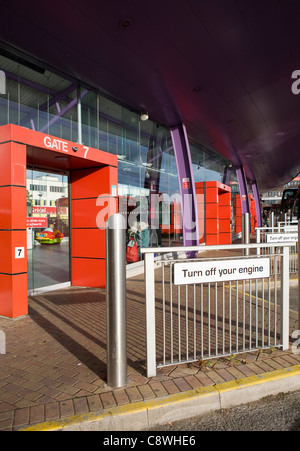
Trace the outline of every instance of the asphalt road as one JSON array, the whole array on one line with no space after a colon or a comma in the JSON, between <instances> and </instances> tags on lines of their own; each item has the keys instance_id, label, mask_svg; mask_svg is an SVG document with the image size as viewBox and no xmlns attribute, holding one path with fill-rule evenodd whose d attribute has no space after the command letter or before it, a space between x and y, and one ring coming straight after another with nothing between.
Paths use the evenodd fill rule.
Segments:
<instances>
[{"instance_id":1,"label":"asphalt road","mask_svg":"<svg viewBox=\"0 0 300 451\"><path fill-rule=\"evenodd\" d=\"M300 431L300 391L297 392L267 397L260 401L235 408L216 412L208 415L204 415L183 421L180 421L157 427L152 430L159 431L240 431Z\"/></svg>"}]
</instances>

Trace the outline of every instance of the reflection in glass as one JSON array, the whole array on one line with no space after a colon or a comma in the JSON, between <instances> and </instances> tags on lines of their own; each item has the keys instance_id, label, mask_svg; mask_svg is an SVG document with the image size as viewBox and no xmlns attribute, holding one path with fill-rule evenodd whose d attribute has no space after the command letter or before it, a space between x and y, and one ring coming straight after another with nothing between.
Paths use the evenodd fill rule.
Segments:
<instances>
[{"instance_id":1,"label":"reflection in glass","mask_svg":"<svg viewBox=\"0 0 300 451\"><path fill-rule=\"evenodd\" d=\"M57 174L30 169L27 169L27 238L28 260L28 289L31 294L35 293L41 288L57 286L58 284L69 283L70 279L69 248L69 216L68 177L66 174Z\"/></svg>"}]
</instances>

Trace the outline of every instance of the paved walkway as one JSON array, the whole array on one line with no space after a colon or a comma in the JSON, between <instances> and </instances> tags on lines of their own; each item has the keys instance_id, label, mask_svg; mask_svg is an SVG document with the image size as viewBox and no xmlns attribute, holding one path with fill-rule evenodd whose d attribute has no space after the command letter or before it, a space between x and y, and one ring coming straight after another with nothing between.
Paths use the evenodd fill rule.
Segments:
<instances>
[{"instance_id":1,"label":"paved walkway","mask_svg":"<svg viewBox=\"0 0 300 451\"><path fill-rule=\"evenodd\" d=\"M195 396L212 394L217 387L225 387L228 392L230 384L249 380L253 386L255 379L261 381L275 374L281 378L292 374L300 384L300 355L273 349L259 353L251 353L235 357L162 368L154 378L147 378L145 363L145 302L143 274L127 281L128 329L128 385L120 389L113 389L106 384L106 300L104 291L95 289L71 288L29 298L29 316L14 321L0 317L0 329L6 333L7 347L5 355L0 355L0 431L10 431L30 428L37 429L55 429L72 418L72 422L89 420L121 413L133 412L146 406L148 410L152 407L169 400L176 403L185 401L187 395L191 399ZM296 326L297 315L291 311L291 332ZM104 431L109 427L103 423Z\"/></svg>"}]
</instances>

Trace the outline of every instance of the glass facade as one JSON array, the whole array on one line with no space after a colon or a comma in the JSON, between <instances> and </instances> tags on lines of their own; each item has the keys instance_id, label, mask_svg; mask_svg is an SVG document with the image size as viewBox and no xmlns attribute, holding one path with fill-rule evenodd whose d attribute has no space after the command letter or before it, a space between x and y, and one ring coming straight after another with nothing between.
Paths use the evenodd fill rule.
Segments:
<instances>
[{"instance_id":1,"label":"glass facade","mask_svg":"<svg viewBox=\"0 0 300 451\"><path fill-rule=\"evenodd\" d=\"M0 96L0 125L11 123L65 139L118 155L118 195L126 202L130 202L133 207L141 204L142 200L147 202L140 211L147 209L148 219L154 219L160 223L161 243L168 246L182 243L182 229L180 221L181 207L176 162L170 131L166 128L150 120L142 122L138 113L117 103L99 92L89 89L52 72L0 55L0 68L6 75L6 94ZM195 182L204 181L223 181L224 170L228 162L213 151L191 141L190 147ZM159 203L154 205L150 194L158 196Z\"/></svg>"},{"instance_id":2,"label":"glass facade","mask_svg":"<svg viewBox=\"0 0 300 451\"><path fill-rule=\"evenodd\" d=\"M190 147L193 170L194 179L195 183L199 182L208 181L212 181L223 182L223 178L225 169L228 163L225 159L218 155L212 150L200 145L190 141Z\"/></svg>"}]
</instances>

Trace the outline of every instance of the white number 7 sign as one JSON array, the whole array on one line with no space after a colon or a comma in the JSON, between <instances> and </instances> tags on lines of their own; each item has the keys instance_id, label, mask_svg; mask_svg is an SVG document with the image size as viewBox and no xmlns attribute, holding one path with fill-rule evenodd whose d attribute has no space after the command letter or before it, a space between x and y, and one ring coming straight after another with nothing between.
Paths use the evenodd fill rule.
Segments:
<instances>
[{"instance_id":1,"label":"white number 7 sign","mask_svg":"<svg viewBox=\"0 0 300 451\"><path fill-rule=\"evenodd\" d=\"M16 247L15 250L15 259L21 259L25 258L25 248L23 247Z\"/></svg>"}]
</instances>

